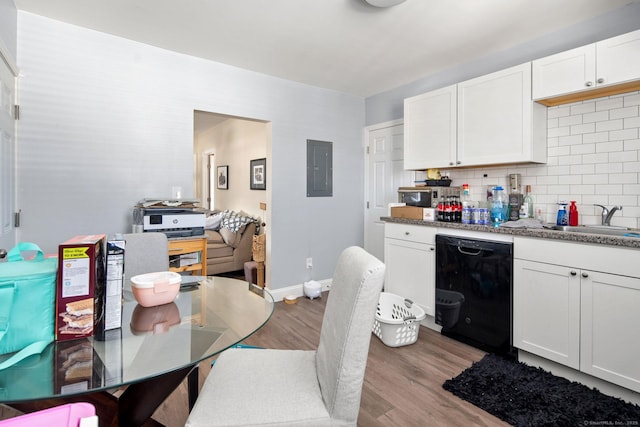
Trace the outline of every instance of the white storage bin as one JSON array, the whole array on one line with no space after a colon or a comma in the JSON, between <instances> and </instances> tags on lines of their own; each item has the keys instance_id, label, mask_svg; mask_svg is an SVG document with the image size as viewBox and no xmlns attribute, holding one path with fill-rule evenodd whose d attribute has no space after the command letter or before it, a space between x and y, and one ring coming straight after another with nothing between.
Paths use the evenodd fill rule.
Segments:
<instances>
[{"instance_id":1,"label":"white storage bin","mask_svg":"<svg viewBox=\"0 0 640 427\"><path fill-rule=\"evenodd\" d=\"M417 340L419 331L420 323L425 317L425 313L423 309L413 304L413 302L400 296L391 293L381 292L379 300L372 332L386 345L392 347L397 347L412 344Z\"/></svg>"}]
</instances>

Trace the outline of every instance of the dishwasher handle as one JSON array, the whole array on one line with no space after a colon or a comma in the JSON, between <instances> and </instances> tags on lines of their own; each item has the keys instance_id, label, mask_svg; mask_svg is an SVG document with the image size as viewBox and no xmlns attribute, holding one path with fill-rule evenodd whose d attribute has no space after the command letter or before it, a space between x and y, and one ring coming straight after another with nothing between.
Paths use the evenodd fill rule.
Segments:
<instances>
[{"instance_id":1,"label":"dishwasher handle","mask_svg":"<svg viewBox=\"0 0 640 427\"><path fill-rule=\"evenodd\" d=\"M458 252L459 252L465 255L475 256L479 256L480 255L484 252L493 252L492 250L484 248L478 248L470 247L458 244L457 248Z\"/></svg>"}]
</instances>

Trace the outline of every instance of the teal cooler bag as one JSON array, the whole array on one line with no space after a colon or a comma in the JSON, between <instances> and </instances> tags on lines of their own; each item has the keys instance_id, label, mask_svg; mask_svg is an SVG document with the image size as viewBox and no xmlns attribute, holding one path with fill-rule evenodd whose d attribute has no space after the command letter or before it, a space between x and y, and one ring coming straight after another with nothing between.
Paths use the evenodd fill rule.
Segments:
<instances>
[{"instance_id":1,"label":"teal cooler bag","mask_svg":"<svg viewBox=\"0 0 640 427\"><path fill-rule=\"evenodd\" d=\"M58 258L45 258L43 252L36 244L24 242L19 244L8 252L8 261L0 263L0 370L8 367L33 354L41 353L54 338L56 281ZM23 259L24 251L36 252L35 258L28 260ZM16 352L10 356L1 356Z\"/></svg>"}]
</instances>

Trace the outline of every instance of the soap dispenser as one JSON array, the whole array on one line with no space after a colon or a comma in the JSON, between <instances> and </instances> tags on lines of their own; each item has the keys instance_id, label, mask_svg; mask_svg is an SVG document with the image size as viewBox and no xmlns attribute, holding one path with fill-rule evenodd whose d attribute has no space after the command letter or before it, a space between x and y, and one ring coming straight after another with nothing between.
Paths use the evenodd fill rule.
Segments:
<instances>
[{"instance_id":1,"label":"soap dispenser","mask_svg":"<svg viewBox=\"0 0 640 427\"><path fill-rule=\"evenodd\" d=\"M556 224L559 226L564 226L568 225L568 214L566 208L567 203L566 202L562 202L558 204L559 206L557 214L557 219Z\"/></svg>"},{"instance_id":2,"label":"soap dispenser","mask_svg":"<svg viewBox=\"0 0 640 427\"><path fill-rule=\"evenodd\" d=\"M578 224L578 212L575 200L570 202L571 203L569 209L569 225L572 226L577 226Z\"/></svg>"}]
</instances>

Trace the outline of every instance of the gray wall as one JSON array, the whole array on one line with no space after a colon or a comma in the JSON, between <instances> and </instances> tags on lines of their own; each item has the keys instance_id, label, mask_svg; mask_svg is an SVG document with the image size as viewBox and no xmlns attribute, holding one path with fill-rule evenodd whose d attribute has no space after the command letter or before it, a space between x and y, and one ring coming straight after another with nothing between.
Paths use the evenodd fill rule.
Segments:
<instances>
[{"instance_id":1,"label":"gray wall","mask_svg":"<svg viewBox=\"0 0 640 427\"><path fill-rule=\"evenodd\" d=\"M506 50L440 73L428 76L406 85L366 98L366 124L370 125L403 118L403 102L404 98L420 94L529 61L632 31L640 28L640 2L636 1L627 6L600 16L539 38L522 45Z\"/></svg>"},{"instance_id":2,"label":"gray wall","mask_svg":"<svg viewBox=\"0 0 640 427\"><path fill-rule=\"evenodd\" d=\"M272 132L267 181L272 197L270 204L271 280L267 282L274 289L302 283L306 277L305 258L314 258L314 279L331 278L339 254L346 246L363 244L363 156L361 131L364 124L364 99L271 77L141 44L23 12L18 12L18 64L21 70L20 91L22 117L19 123L18 206L23 212L19 239L38 242L46 252L56 251L58 243L76 234L121 232L131 230L131 207L143 197L169 197L173 186L181 186L185 197L194 197L193 121L194 109L272 122ZM306 139L334 141L334 197L307 199L305 191Z\"/></svg>"},{"instance_id":3,"label":"gray wall","mask_svg":"<svg viewBox=\"0 0 640 427\"><path fill-rule=\"evenodd\" d=\"M13 0L0 0L0 42L3 43L8 52L12 60L16 61L17 39L17 11L15 6Z\"/></svg>"}]
</instances>

